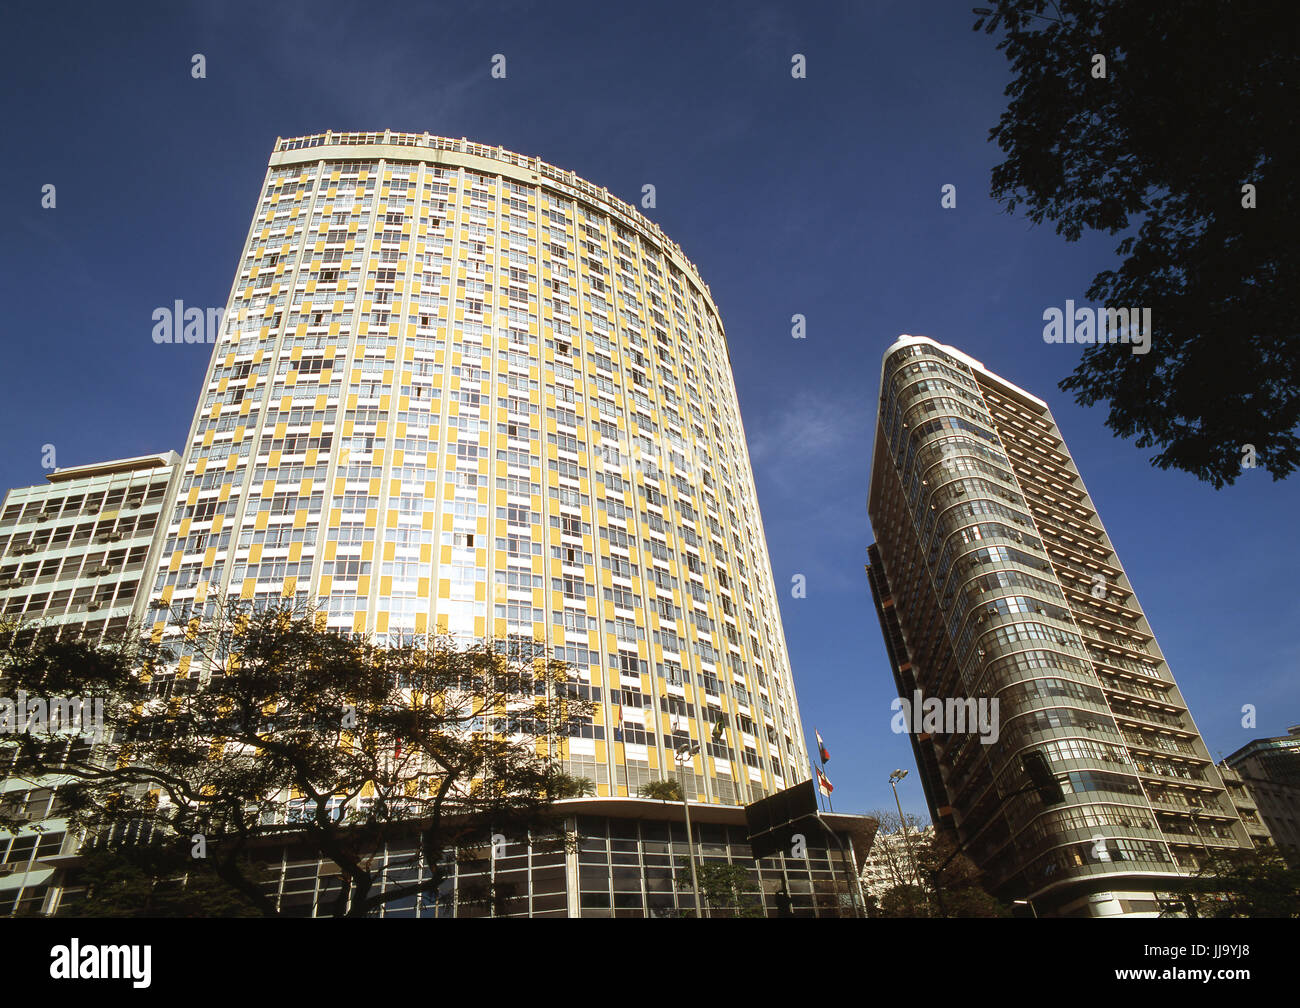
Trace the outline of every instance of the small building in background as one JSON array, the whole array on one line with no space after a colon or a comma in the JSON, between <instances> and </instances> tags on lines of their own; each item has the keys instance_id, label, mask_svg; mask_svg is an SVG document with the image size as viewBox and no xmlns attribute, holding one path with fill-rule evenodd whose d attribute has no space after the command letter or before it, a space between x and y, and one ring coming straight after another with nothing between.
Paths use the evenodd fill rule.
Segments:
<instances>
[{"instance_id":1,"label":"small building in background","mask_svg":"<svg viewBox=\"0 0 1300 1008\"><path fill-rule=\"evenodd\" d=\"M9 490L0 509L0 632L13 632L18 627L65 636L84 636L97 641L141 623L147 592L140 591L142 577L151 576L157 562L163 526L159 519L169 505L180 460L175 452L167 452L53 470L43 484ZM8 777L13 756L0 747L0 806L28 822L17 834L0 829L0 917L35 914L46 910L56 872L42 861L77 849L77 839L69 836L58 792L60 777L48 777L35 781ZM68 734L68 746L88 746L91 742L83 734ZM0 682L0 697L15 699Z\"/></svg>"}]
</instances>

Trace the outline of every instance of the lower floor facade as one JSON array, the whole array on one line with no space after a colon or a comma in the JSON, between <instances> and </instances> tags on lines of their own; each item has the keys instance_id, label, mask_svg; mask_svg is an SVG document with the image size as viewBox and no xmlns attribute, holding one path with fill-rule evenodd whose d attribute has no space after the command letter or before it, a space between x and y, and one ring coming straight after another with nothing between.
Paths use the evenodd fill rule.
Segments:
<instances>
[{"instance_id":1,"label":"lower floor facade","mask_svg":"<svg viewBox=\"0 0 1300 1008\"><path fill-rule=\"evenodd\" d=\"M682 803L640 799L585 798L556 803L565 815L565 835L531 836L524 840L485 836L481 845L456 849L438 866L446 877L436 890L385 903L370 915L384 917L684 917L697 915L689 861L693 846L704 917L853 917L864 904L856 880L874 837L876 821L864 816L821 814L822 822L834 832L798 837L789 849L755 860L748 838L743 807L691 804L692 845L688 845ZM296 849L290 836L272 854L262 885L282 915L298 917L327 916L341 885L335 864L305 849ZM434 876L414 845L384 847L369 864L380 888L405 886ZM75 860L67 865L67 879L51 878L42 912L74 915L85 886L76 879Z\"/></svg>"}]
</instances>

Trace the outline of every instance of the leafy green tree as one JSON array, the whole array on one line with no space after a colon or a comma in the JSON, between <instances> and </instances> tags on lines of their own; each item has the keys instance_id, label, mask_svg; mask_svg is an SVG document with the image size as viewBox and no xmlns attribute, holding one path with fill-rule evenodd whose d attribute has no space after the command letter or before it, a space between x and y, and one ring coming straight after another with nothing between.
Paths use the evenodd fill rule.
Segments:
<instances>
[{"instance_id":1,"label":"leafy green tree","mask_svg":"<svg viewBox=\"0 0 1300 1008\"><path fill-rule=\"evenodd\" d=\"M588 778L572 776L564 773L556 773L551 786L550 797L554 800L593 796L597 793L595 783Z\"/></svg>"},{"instance_id":2,"label":"leafy green tree","mask_svg":"<svg viewBox=\"0 0 1300 1008\"><path fill-rule=\"evenodd\" d=\"M924 833L925 823L910 814L907 818L909 832L914 832L909 845L916 862L915 871L905 846L896 839L900 833L898 816L889 810L870 813L881 825L882 833L877 834L878 852L872 855L883 860L888 874L888 886L879 897L868 898L868 915L883 917L1000 917L1009 915L1010 909L986 891L981 872L969 858L955 851L954 842L942 833ZM883 842L885 834L894 837L894 843ZM921 886L915 881L919 873Z\"/></svg>"},{"instance_id":3,"label":"leafy green tree","mask_svg":"<svg viewBox=\"0 0 1300 1008\"><path fill-rule=\"evenodd\" d=\"M57 916L94 917L258 917L263 912L210 871L206 861L192 859L187 849L157 845L130 845L119 848L92 848L83 853L58 908ZM249 863L241 869L251 879L262 877L262 867Z\"/></svg>"},{"instance_id":4,"label":"leafy green tree","mask_svg":"<svg viewBox=\"0 0 1300 1008\"><path fill-rule=\"evenodd\" d=\"M1262 917L1279 918L1300 918L1300 867L1291 865L1275 853L1242 850L1218 854L1201 867L1195 875L1168 890L1176 898L1166 901L1166 912L1196 917L1215 918Z\"/></svg>"},{"instance_id":5,"label":"leafy green tree","mask_svg":"<svg viewBox=\"0 0 1300 1008\"><path fill-rule=\"evenodd\" d=\"M874 909L870 912L871 916L898 918L931 917L931 909L928 892L912 883L905 883L885 890L878 900L874 900Z\"/></svg>"},{"instance_id":6,"label":"leafy green tree","mask_svg":"<svg viewBox=\"0 0 1300 1008\"><path fill-rule=\"evenodd\" d=\"M1253 464L1285 479L1300 461L1300 333L1294 309L1300 301L1300 247L1292 233L1300 214L1300 148L1295 112L1300 102L1300 48L1296 45L1294 0L1184 0L1175 7L1132 0L1003 0L977 11L976 28L998 36L1015 76L1007 89L1009 104L991 134L1006 158L992 173L992 195L1010 212L1021 210L1035 223L1049 222L1070 242L1091 230L1122 236L1117 248L1122 264L1095 277L1086 296L1108 307L1150 307L1153 331L1149 353L1135 353L1123 343L1093 345L1061 387L1083 405L1108 402L1107 427L1142 448L1158 447L1152 465L1182 470L1221 489Z\"/></svg>"},{"instance_id":7,"label":"leafy green tree","mask_svg":"<svg viewBox=\"0 0 1300 1008\"><path fill-rule=\"evenodd\" d=\"M939 832L918 859L922 875L928 879L934 895L930 902L933 915L947 917L1010 917L1010 908L990 894L985 888L983 873L967 856L957 851L953 839Z\"/></svg>"},{"instance_id":8,"label":"leafy green tree","mask_svg":"<svg viewBox=\"0 0 1300 1008\"><path fill-rule=\"evenodd\" d=\"M696 873L701 895L704 899L709 915L716 917L765 917L761 900L751 889L756 883L751 880L751 872L742 866L724 863L696 863ZM676 880L679 888L690 890L693 886L689 866L677 868Z\"/></svg>"},{"instance_id":9,"label":"leafy green tree","mask_svg":"<svg viewBox=\"0 0 1300 1008\"><path fill-rule=\"evenodd\" d=\"M449 640L384 647L325 629L319 613L286 607L257 610L235 605L201 618L185 611L173 614L173 635L100 644L21 633L0 640L0 677L8 694L102 697L110 734L96 746L66 746L66 740L32 733L0 737L0 761L12 760L14 776L36 779L55 772L71 779L58 789L71 822L99 843L120 850L122 836L144 835L165 848L193 849L206 863L203 868L264 916L280 914L254 869L259 852L292 839L295 849L331 862L338 881L325 912L338 916L365 916L386 903L437 891L446 877L447 855L491 832L509 837L558 831L561 821L548 796L574 787L546 754L591 715L591 703L578 697L565 666L533 641L488 642L462 649ZM409 845L428 878L382 887L375 858L387 848Z\"/></svg>"},{"instance_id":10,"label":"leafy green tree","mask_svg":"<svg viewBox=\"0 0 1300 1008\"><path fill-rule=\"evenodd\" d=\"M653 799L665 801L683 801L678 781L666 779L651 781L638 788L638 796Z\"/></svg>"}]
</instances>

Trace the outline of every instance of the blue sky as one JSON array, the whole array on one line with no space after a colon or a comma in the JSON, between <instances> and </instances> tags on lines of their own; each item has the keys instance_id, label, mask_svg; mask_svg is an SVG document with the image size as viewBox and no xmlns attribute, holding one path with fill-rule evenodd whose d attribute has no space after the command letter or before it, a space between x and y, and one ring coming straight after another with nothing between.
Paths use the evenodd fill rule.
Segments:
<instances>
[{"instance_id":1,"label":"blue sky","mask_svg":"<svg viewBox=\"0 0 1300 1008\"><path fill-rule=\"evenodd\" d=\"M6 10L0 41L5 148L0 174L10 228L0 264L5 310L0 316L0 488L41 482L41 446L53 443L60 466L182 447L207 361L208 347L154 345L151 312L160 305L223 306L274 138L333 129L426 131L505 146L572 170L635 204L646 182L658 189L653 217L701 269L725 322L805 727L818 727L830 745L837 811L893 807L887 777L896 766L913 770L900 791L905 810L925 813L907 739L889 732L893 687L862 567L871 537L865 506L881 352L903 331L954 345L1050 403L1210 750L1225 753L1300 720L1297 487L1252 471L1224 492L1149 467L1144 453L1108 434L1102 409L1078 409L1055 386L1076 363L1079 347L1043 344L1042 311L1083 297L1095 272L1114 265L1113 238L1093 237L1074 245L1001 210L986 195L998 152L986 139L1005 105L1006 63L988 36L971 32L970 2L559 4L134 3L126 7L56 2ZM808 339L790 338L792 314L807 316ZM806 55L807 79L790 77L792 54ZM942 185L957 186L957 208L940 208ZM190 77L192 54L206 56L207 79ZM57 208L40 208L43 185L57 185ZM807 575L807 598L791 598L792 575ZM1242 705L1255 704L1259 726L1242 728ZM489 75L495 53L507 57L505 80Z\"/></svg>"}]
</instances>

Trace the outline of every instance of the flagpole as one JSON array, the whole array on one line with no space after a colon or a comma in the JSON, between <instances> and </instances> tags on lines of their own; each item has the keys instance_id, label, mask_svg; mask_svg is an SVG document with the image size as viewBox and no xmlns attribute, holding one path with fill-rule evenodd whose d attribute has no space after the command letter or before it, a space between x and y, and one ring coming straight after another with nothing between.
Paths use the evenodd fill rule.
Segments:
<instances>
[{"instance_id":1,"label":"flagpole","mask_svg":"<svg viewBox=\"0 0 1300 1008\"><path fill-rule=\"evenodd\" d=\"M818 754L822 776L824 777L824 769L828 761L828 751L818 730L814 727L814 734L816 739ZM829 791L826 795L827 803L827 810L833 814L833 800ZM819 782L819 792L820 790L820 779Z\"/></svg>"}]
</instances>

